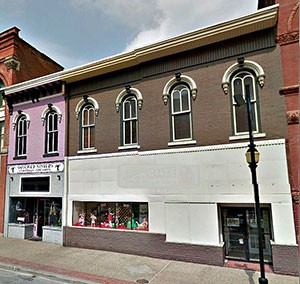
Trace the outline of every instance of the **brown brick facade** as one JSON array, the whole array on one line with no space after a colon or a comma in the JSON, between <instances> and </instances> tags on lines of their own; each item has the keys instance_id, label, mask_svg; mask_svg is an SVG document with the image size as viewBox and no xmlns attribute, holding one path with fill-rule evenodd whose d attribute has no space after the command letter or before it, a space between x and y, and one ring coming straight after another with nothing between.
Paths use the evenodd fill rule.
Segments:
<instances>
[{"instance_id":1,"label":"brown brick facade","mask_svg":"<svg viewBox=\"0 0 300 284\"><path fill-rule=\"evenodd\" d=\"M166 149L170 141L169 112L170 103L164 105L162 98L162 91L168 80L173 77L175 72L179 72L190 77L196 82L198 89L197 99L192 102L193 126L193 134L198 146L232 143L228 139L232 132L231 128L230 97L224 95L221 85L222 77L227 68L236 62L236 56L223 61L181 69L138 80L134 82L121 82L116 86L97 90L93 84L82 82L85 86L79 94L73 95L72 84L69 88L70 101L69 134L68 156L76 156L79 149L79 121L76 117L74 111L78 102L82 99L82 95L86 94L97 100L100 106L99 115L96 119L96 145L97 153L109 153L118 151L120 144L120 114L115 111L115 99L127 83L138 90L143 94L143 106L139 113L139 143L142 150ZM279 96L279 89L282 84L281 71L279 67L281 63L278 48L274 48L246 55L246 59L254 61L262 66L266 74L266 85L259 93L262 132L266 133L266 139L286 138L287 134L284 97ZM102 77L99 77L100 86ZM133 70L125 70L129 73Z\"/></svg>"},{"instance_id":2,"label":"brown brick facade","mask_svg":"<svg viewBox=\"0 0 300 284\"><path fill-rule=\"evenodd\" d=\"M300 273L299 251L298 246L276 245L272 244L273 264L273 269L275 273L284 274L299 275Z\"/></svg>"},{"instance_id":3,"label":"brown brick facade","mask_svg":"<svg viewBox=\"0 0 300 284\"><path fill-rule=\"evenodd\" d=\"M64 246L103 250L129 254L131 254L166 259L213 265L223 266L224 262L224 254L223 247L218 247L199 245L168 243L165 240L165 235L160 234L136 232L132 231L128 232L124 231L99 229L90 229L75 227L64 227Z\"/></svg>"}]
</instances>

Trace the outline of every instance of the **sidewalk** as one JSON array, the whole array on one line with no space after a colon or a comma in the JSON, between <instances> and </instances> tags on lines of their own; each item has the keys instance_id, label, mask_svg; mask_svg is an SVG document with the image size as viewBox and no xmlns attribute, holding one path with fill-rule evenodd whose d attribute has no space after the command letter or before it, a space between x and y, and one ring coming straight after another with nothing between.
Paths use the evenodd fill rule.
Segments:
<instances>
[{"instance_id":1,"label":"sidewalk","mask_svg":"<svg viewBox=\"0 0 300 284\"><path fill-rule=\"evenodd\" d=\"M13 268L14 267L24 271L35 272L45 275L59 275L68 279L80 280L85 283L120 284L141 283L164 284L191 284L214 283L231 284L235 283L240 284L251 284L258 283L259 272L252 271L188 263L158 259L101 251L65 247L54 244L24 240L3 238L0 234L0 265ZM268 279L270 284L295 284L300 282L298 277L287 276L270 273L265 273Z\"/></svg>"}]
</instances>

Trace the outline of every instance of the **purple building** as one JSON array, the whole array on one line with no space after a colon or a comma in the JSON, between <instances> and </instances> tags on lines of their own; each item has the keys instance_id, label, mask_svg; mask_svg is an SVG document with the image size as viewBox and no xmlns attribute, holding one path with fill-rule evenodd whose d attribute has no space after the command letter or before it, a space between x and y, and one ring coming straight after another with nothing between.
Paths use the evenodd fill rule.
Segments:
<instances>
[{"instance_id":1,"label":"purple building","mask_svg":"<svg viewBox=\"0 0 300 284\"><path fill-rule=\"evenodd\" d=\"M63 84L58 79L58 73L50 75L22 83L6 89L5 96L11 117L10 128L9 147L6 188L7 188L4 234L6 237L43 239L43 241L62 243L62 217L64 178L64 138L65 118L64 113L65 105L63 93Z\"/></svg>"}]
</instances>

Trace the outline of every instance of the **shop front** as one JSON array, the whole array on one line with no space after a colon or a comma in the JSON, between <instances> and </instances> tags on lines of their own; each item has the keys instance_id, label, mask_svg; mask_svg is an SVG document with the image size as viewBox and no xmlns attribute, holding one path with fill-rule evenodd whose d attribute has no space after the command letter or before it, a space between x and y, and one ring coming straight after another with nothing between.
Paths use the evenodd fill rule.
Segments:
<instances>
[{"instance_id":1,"label":"shop front","mask_svg":"<svg viewBox=\"0 0 300 284\"><path fill-rule=\"evenodd\" d=\"M62 214L63 178L63 163L45 163L43 164L36 164L16 165L8 167L8 174L7 183L8 187L6 202L6 210L5 217L6 219L4 236L9 237L16 238L40 240L46 240L49 242L62 243ZM51 231L53 231L54 236L51 239ZM58 231L61 236L56 236ZM47 231L47 236L44 235Z\"/></svg>"}]
</instances>

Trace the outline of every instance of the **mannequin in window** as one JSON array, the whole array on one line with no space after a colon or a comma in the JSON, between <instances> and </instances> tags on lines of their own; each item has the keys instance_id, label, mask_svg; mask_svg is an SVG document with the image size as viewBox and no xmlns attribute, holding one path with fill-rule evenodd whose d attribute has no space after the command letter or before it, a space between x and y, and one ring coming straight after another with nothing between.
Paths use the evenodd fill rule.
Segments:
<instances>
[{"instance_id":1,"label":"mannequin in window","mask_svg":"<svg viewBox=\"0 0 300 284\"><path fill-rule=\"evenodd\" d=\"M56 206L54 201L53 201L50 206L49 216L50 218L50 224L51 226L56 225L57 221L57 211Z\"/></svg>"},{"instance_id":2,"label":"mannequin in window","mask_svg":"<svg viewBox=\"0 0 300 284\"><path fill-rule=\"evenodd\" d=\"M91 221L91 226L94 227L95 227L97 218L93 212L92 212L90 217Z\"/></svg>"}]
</instances>

